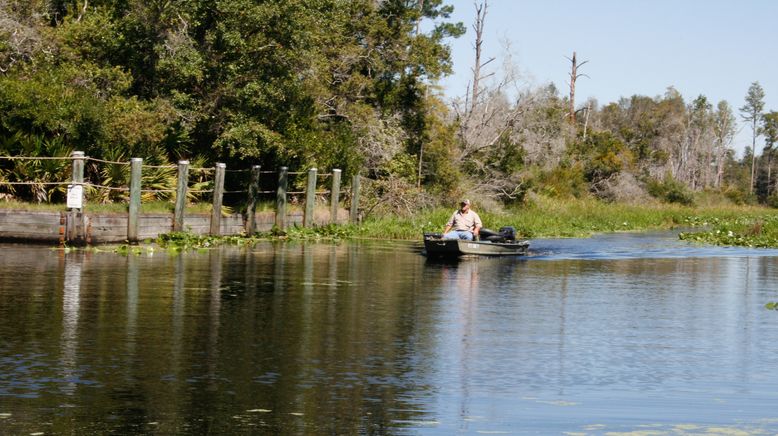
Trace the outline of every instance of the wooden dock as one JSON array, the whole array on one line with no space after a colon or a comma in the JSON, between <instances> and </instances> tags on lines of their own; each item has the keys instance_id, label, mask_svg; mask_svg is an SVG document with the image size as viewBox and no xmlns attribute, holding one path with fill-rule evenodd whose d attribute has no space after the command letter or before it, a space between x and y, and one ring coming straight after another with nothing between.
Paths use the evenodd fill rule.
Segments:
<instances>
[{"instance_id":1,"label":"wooden dock","mask_svg":"<svg viewBox=\"0 0 778 436\"><path fill-rule=\"evenodd\" d=\"M277 171L264 171L278 177L275 191L260 191L261 166L253 165L250 170L234 170L248 174L247 189L229 192L246 194L246 214L222 215L226 164L217 162L213 168L190 168L187 160L178 161L174 213L142 213L141 195L143 159L134 157L128 162L110 162L88 157L81 151L73 151L70 157L44 158L49 159L72 160L72 181L53 182L54 185L67 185L67 207L59 212L48 212L6 209L0 209L0 241L5 240L83 245L125 242L132 243L157 238L160 234L181 231L202 235L237 235L268 231L275 227L284 231L289 225L307 227L327 224L356 223L359 219L359 175L353 175L349 210L341 209L341 170L336 168L327 174L319 174L317 168L308 168L306 190L299 192L288 192L289 174L301 175L306 173L288 171L288 167L282 167ZM125 191L128 195L128 210L127 214L91 213L85 206L84 187ZM189 174L191 170L214 171L213 190L198 191L212 194L211 213L187 213L187 198L189 187ZM86 161L130 166L130 179L127 187L104 187L84 180L84 169ZM259 195L275 194L275 211L256 212ZM289 198L291 194L304 196L303 211L288 211ZM317 215L316 202L317 195L329 196L329 211ZM0 156L0 158L33 161L44 157ZM320 178L329 178L329 189L319 190ZM36 184L34 181L0 183L22 185ZM159 192L154 189L146 189L146 192Z\"/></svg>"},{"instance_id":2,"label":"wooden dock","mask_svg":"<svg viewBox=\"0 0 778 436\"><path fill-rule=\"evenodd\" d=\"M47 212L0 209L0 241L35 242L39 243L64 244L86 245L128 242L128 214L93 213ZM174 214L155 213L138 215L138 240L156 239L160 234L173 232ZM211 214L188 214L184 216L182 230L201 235L214 234L211 230ZM246 217L240 214L221 216L219 235L237 235L244 234L247 227ZM272 211L254 213L254 228L256 232L270 231L276 222L276 213ZM304 217L304 212L290 212L286 218L286 224L302 226ZM315 225L323 225L330 222L329 214L315 215L312 220ZM338 210L338 218L344 222L348 220L348 210Z\"/></svg>"}]
</instances>

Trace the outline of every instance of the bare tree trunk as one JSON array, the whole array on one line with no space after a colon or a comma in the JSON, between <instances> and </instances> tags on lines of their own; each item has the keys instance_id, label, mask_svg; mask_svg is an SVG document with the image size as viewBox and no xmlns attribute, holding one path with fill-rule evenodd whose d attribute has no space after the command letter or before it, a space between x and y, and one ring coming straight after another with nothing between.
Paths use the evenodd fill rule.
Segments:
<instances>
[{"instance_id":1,"label":"bare tree trunk","mask_svg":"<svg viewBox=\"0 0 778 436\"><path fill-rule=\"evenodd\" d=\"M88 7L88 0L84 0L84 2L83 7L78 16L76 20L76 22L80 22L82 18L87 11Z\"/></svg>"},{"instance_id":2,"label":"bare tree trunk","mask_svg":"<svg viewBox=\"0 0 778 436\"><path fill-rule=\"evenodd\" d=\"M724 136L722 135L717 137L716 142L716 173L714 183L714 187L717 189L721 188L723 180L725 162L727 146L727 142Z\"/></svg>"},{"instance_id":3,"label":"bare tree trunk","mask_svg":"<svg viewBox=\"0 0 778 436\"><path fill-rule=\"evenodd\" d=\"M484 0L481 4L475 3L476 13L476 20L473 28L475 32L476 38L474 46L475 50L475 61L472 71L473 75L470 108L470 112L474 111L478 103L481 75L481 68L494 60L494 57L485 62L481 62L482 53L483 35L484 23L488 7L488 2Z\"/></svg>"},{"instance_id":4,"label":"bare tree trunk","mask_svg":"<svg viewBox=\"0 0 778 436\"><path fill-rule=\"evenodd\" d=\"M774 151L770 150L770 154L767 155L767 196L769 197L772 192L773 191L769 188L772 184L770 181L771 172L773 168L773 152Z\"/></svg>"},{"instance_id":5,"label":"bare tree trunk","mask_svg":"<svg viewBox=\"0 0 778 436\"><path fill-rule=\"evenodd\" d=\"M750 185L750 189L749 193L753 194L754 190L755 174L756 152L755 146L757 126L757 119L756 116L752 122L752 137L752 151L751 172Z\"/></svg>"},{"instance_id":6,"label":"bare tree trunk","mask_svg":"<svg viewBox=\"0 0 778 436\"><path fill-rule=\"evenodd\" d=\"M576 122L575 105L575 86L577 69L577 65L576 52L574 51L571 61L571 65L570 80L569 84L570 88L569 93L569 118L572 124Z\"/></svg>"},{"instance_id":7,"label":"bare tree trunk","mask_svg":"<svg viewBox=\"0 0 778 436\"><path fill-rule=\"evenodd\" d=\"M420 144L418 160L417 185L417 189L421 189L422 172L423 164L423 150L424 146L423 141ZM419 18L416 24L416 35L418 36L420 33L420 25L423 16L424 0L419 0ZM425 87L425 101L427 100L426 97L427 90Z\"/></svg>"},{"instance_id":8,"label":"bare tree trunk","mask_svg":"<svg viewBox=\"0 0 778 436\"><path fill-rule=\"evenodd\" d=\"M574 50L572 58L568 58L571 62L571 71L569 74L570 79L569 84L570 88L569 95L569 118L570 122L574 124L576 122L575 105L575 88L576 80L580 77L586 74L578 74L578 68L582 66L589 61L585 61L580 64L577 63L576 53Z\"/></svg>"},{"instance_id":9,"label":"bare tree trunk","mask_svg":"<svg viewBox=\"0 0 778 436\"><path fill-rule=\"evenodd\" d=\"M703 183L705 188L711 187L713 183L712 180L711 169L713 162L713 144L709 142L706 148L704 162L704 179Z\"/></svg>"},{"instance_id":10,"label":"bare tree trunk","mask_svg":"<svg viewBox=\"0 0 778 436\"><path fill-rule=\"evenodd\" d=\"M419 0L419 9L420 15L418 21L417 19L416 28L416 35L420 35L420 25L423 15L424 0Z\"/></svg>"},{"instance_id":11,"label":"bare tree trunk","mask_svg":"<svg viewBox=\"0 0 778 436\"><path fill-rule=\"evenodd\" d=\"M418 164L417 185L417 189L421 189L422 172L423 152L423 142L420 146Z\"/></svg>"}]
</instances>

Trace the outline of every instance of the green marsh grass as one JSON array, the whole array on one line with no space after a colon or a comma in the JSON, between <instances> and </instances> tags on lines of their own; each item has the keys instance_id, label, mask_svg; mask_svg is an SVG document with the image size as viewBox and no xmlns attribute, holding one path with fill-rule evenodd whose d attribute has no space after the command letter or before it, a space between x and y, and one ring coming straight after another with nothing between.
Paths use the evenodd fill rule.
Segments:
<instances>
[{"instance_id":1,"label":"green marsh grass","mask_svg":"<svg viewBox=\"0 0 778 436\"><path fill-rule=\"evenodd\" d=\"M778 211L759 207L739 206L724 204L701 207L684 206L673 204L654 203L645 205L632 205L602 202L592 199L555 199L537 196L530 204L501 211L479 210L476 203L473 208L479 213L486 228L496 230L503 226L514 226L522 238L559 237L586 237L597 233L627 231L642 231L705 226L715 221L727 221L740 218L757 218L765 215L778 217ZM423 232L440 232L455 208L423 211L412 217L389 217L371 218L362 223L356 232L357 236L374 238L407 239L420 238Z\"/></svg>"}]
</instances>

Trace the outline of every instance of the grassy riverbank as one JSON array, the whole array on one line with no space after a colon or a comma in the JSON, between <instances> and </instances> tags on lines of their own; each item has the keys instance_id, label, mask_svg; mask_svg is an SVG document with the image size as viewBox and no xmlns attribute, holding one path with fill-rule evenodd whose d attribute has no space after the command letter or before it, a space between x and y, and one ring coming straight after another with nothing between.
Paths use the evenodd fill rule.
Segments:
<instances>
[{"instance_id":1,"label":"grassy riverbank","mask_svg":"<svg viewBox=\"0 0 778 436\"><path fill-rule=\"evenodd\" d=\"M522 207L500 210L487 210L476 208L486 227L495 230L503 226L514 226L520 238L567 237L585 237L605 232L661 230L689 227L693 230L681 234L682 239L710 244L764 247L778 247L778 210L754 206L735 205L719 201L697 201L697 206L684 206L675 204L655 203L636 205L603 202L592 199L555 199L537 196ZM161 237L156 243L162 247L185 248L207 247L222 243L248 243L260 239L286 238L292 240L333 239L380 239L419 240L424 232L440 232L453 211L454 207L420 211L412 216L393 216L369 217L359 225L324 226L315 228L291 227L285 232L269 232L246 239L238 236L218 237L192 235L187 233ZM50 205L38 206L25 203L7 203L0 203L0 207L23 210L60 210L63 205ZM170 203L161 202L157 204L143 204L144 212L171 213ZM90 205L90 209L105 212L126 213L125 205ZM208 204L191 205L189 210L204 212L210 208ZM262 209L272 207L264 204Z\"/></svg>"},{"instance_id":2,"label":"grassy riverbank","mask_svg":"<svg viewBox=\"0 0 778 436\"><path fill-rule=\"evenodd\" d=\"M716 245L734 245L760 247L778 247L778 210L747 206L715 205L696 207L662 204L655 204L643 206L606 203L593 200L558 200L539 198L532 204L522 208L497 212L479 211L485 226L494 230L507 225L514 226L521 238L566 237L587 237L597 233L627 231L667 230L677 228L690 228L688 232L681 233L681 239ZM315 240L373 239L418 240L424 232L440 232L452 212L449 208L422 211L411 217L383 217L366 219L361 225L324 226L315 228L291 227L285 232L269 232L251 237L228 236L222 237L201 236L184 233L173 233L160 236L155 243L161 247L173 251L210 247L221 244L250 244L264 239Z\"/></svg>"},{"instance_id":3,"label":"grassy riverbank","mask_svg":"<svg viewBox=\"0 0 778 436\"><path fill-rule=\"evenodd\" d=\"M643 205L634 205L607 203L591 199L569 199L561 200L537 197L526 206L498 212L478 210L485 227L495 230L502 226L514 226L522 238L557 237L584 237L603 232L658 230L682 227L702 227L720 223L743 222L745 226L748 222L778 220L778 210L760 207L717 204L694 207L660 203ZM454 209L438 209L433 211L420 212L417 216L407 218L387 217L368 219L355 231L356 236L373 238L416 239L424 232L440 232Z\"/></svg>"}]
</instances>

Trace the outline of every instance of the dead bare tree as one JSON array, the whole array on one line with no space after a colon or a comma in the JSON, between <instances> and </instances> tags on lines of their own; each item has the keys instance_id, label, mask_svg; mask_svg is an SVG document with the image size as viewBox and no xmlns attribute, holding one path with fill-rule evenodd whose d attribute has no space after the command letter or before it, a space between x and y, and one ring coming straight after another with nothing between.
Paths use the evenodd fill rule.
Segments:
<instances>
[{"instance_id":1,"label":"dead bare tree","mask_svg":"<svg viewBox=\"0 0 778 436\"><path fill-rule=\"evenodd\" d=\"M519 92L518 84L520 76L510 54L509 41L503 41L505 55L502 67L498 75L493 72L479 78L482 79L494 77L497 79L490 81L487 86L483 86L484 81L480 82L477 100L466 98L464 102L454 102L453 107L454 113L459 121L459 135L462 146L459 156L460 161L466 160L481 151L494 145L502 135L509 131L511 127L526 109L527 94ZM516 91L516 96L513 102L508 94ZM482 68L486 63L480 64Z\"/></svg>"},{"instance_id":2,"label":"dead bare tree","mask_svg":"<svg viewBox=\"0 0 778 436\"><path fill-rule=\"evenodd\" d=\"M527 109L525 102L527 95L520 95L514 102L510 102L502 91L499 85L494 89L488 90L487 95L483 97L483 103L464 113L456 104L454 110L460 120L460 138L462 142L462 147L459 157L459 161L466 161L478 153L492 146L506 133L510 130L515 122Z\"/></svg>"},{"instance_id":3,"label":"dead bare tree","mask_svg":"<svg viewBox=\"0 0 778 436\"><path fill-rule=\"evenodd\" d=\"M492 73L482 77L482 68L496 59L493 57L482 63L481 60L482 55L483 33L486 14L487 14L488 4L486 0L480 3L475 3L476 13L476 19L473 28L475 32L476 39L474 44L475 56L475 61L472 68L472 72L473 76L472 81L471 101L469 106L469 110L474 110L478 104L481 82L481 80L492 75Z\"/></svg>"},{"instance_id":4,"label":"dead bare tree","mask_svg":"<svg viewBox=\"0 0 778 436\"><path fill-rule=\"evenodd\" d=\"M728 102L724 101L720 101L717 106L714 122L714 134L715 162L716 174L714 180L714 188L720 188L721 186L727 154L732 150L731 146L736 133L736 119Z\"/></svg>"},{"instance_id":5,"label":"dead bare tree","mask_svg":"<svg viewBox=\"0 0 778 436\"><path fill-rule=\"evenodd\" d=\"M590 100L588 103L587 101L585 120L584 124L583 137L583 141L586 141L588 124L589 124L589 120L591 111L591 106L592 104Z\"/></svg>"},{"instance_id":6,"label":"dead bare tree","mask_svg":"<svg viewBox=\"0 0 778 436\"><path fill-rule=\"evenodd\" d=\"M43 39L33 23L35 19L40 18L40 13L34 12L32 18L24 18L16 14L6 0L0 0L0 40L5 43L0 45L5 47L0 51L0 73L5 73L18 62L24 62L31 61L36 53L43 51L48 51L44 44Z\"/></svg>"},{"instance_id":7,"label":"dead bare tree","mask_svg":"<svg viewBox=\"0 0 778 436\"><path fill-rule=\"evenodd\" d=\"M574 50L572 58L567 58L571 63L571 71L569 74L569 119L571 123L576 123L575 98L575 87L577 79L581 77L590 77L587 75L582 73L578 73L578 69L589 61L584 61L579 64L577 62L576 52Z\"/></svg>"},{"instance_id":8,"label":"dead bare tree","mask_svg":"<svg viewBox=\"0 0 778 436\"><path fill-rule=\"evenodd\" d=\"M424 0L419 0L418 4L419 12L419 17L416 23L416 35L420 35L420 24L423 16Z\"/></svg>"},{"instance_id":9,"label":"dead bare tree","mask_svg":"<svg viewBox=\"0 0 778 436\"><path fill-rule=\"evenodd\" d=\"M526 191L525 180L526 175L521 169L523 165L540 165L544 167L553 165L561 159L569 130L566 120L566 110L556 95L556 89L550 86L537 89L528 88L522 84L521 76L510 55L509 43L504 45L505 56L502 61L502 67L486 73L485 68L497 58L484 59L484 34L488 3L484 1L475 5L475 21L472 27L475 32L473 74L463 99L454 102L452 107L458 126L459 147L454 157L456 166L465 170L471 177L467 178L462 189L472 196L478 196L483 200L516 200Z\"/></svg>"}]
</instances>

